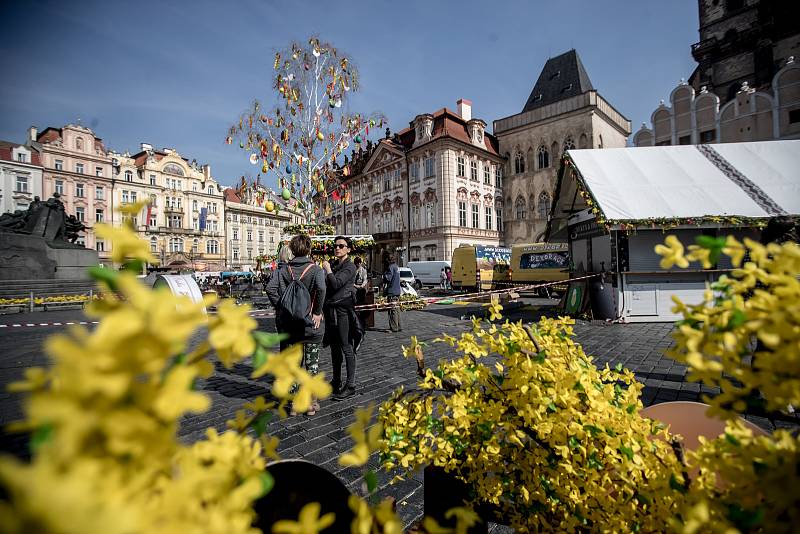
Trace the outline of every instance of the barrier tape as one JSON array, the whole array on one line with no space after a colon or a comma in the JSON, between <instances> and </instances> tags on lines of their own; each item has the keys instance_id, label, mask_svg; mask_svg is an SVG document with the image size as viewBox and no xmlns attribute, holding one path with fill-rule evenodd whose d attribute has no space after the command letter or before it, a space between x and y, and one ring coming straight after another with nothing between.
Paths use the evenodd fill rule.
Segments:
<instances>
[{"instance_id":1,"label":"barrier tape","mask_svg":"<svg viewBox=\"0 0 800 534\"><path fill-rule=\"evenodd\" d=\"M425 306L446 300L452 300L455 302L460 302L474 300L484 298L487 296L497 295L519 291L525 291L559 285L563 286L575 281L590 279L602 276L602 273L594 274L553 282L517 286L510 288L463 294L438 297L420 297L416 300L406 301L402 302L398 300L394 301L376 304L368 304L355 306L355 311L383 311L409 304L410 305L419 303L421 301Z\"/></svg>"}]
</instances>

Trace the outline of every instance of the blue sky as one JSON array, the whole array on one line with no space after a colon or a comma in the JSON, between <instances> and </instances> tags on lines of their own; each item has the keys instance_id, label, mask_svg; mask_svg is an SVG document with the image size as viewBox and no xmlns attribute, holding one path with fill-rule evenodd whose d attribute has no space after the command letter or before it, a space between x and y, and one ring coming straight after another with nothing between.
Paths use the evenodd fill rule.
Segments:
<instances>
[{"instance_id":1,"label":"blue sky","mask_svg":"<svg viewBox=\"0 0 800 534\"><path fill-rule=\"evenodd\" d=\"M211 164L214 177L223 184L232 184L240 175L253 171L243 150L223 144L227 129L254 98L274 104L269 87L275 50L314 34L350 55L360 71L361 88L350 104L351 111L383 112L393 131L405 128L415 115L447 107L454 109L457 98L473 100L473 116L491 121L520 112L547 58L576 47L596 89L638 128L683 76L688 78L695 66L689 47L698 40L697 0L684 0L460 1L429 0L295 1L253 0L169 2L103 0L71 1L29 0L4 4L0 21L0 55L4 82L0 83L0 139L22 142L28 125L58 127L80 119L116 151L138 151L140 142L177 149L185 157Z\"/></svg>"}]
</instances>

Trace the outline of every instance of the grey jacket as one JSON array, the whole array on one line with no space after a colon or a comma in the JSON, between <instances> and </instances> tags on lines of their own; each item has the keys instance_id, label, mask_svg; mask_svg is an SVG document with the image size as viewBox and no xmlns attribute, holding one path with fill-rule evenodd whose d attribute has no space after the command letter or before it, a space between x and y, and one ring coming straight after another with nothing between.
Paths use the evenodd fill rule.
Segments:
<instances>
[{"instance_id":1,"label":"grey jacket","mask_svg":"<svg viewBox=\"0 0 800 534\"><path fill-rule=\"evenodd\" d=\"M325 277L322 268L313 263L307 256L293 258L288 264L296 280L300 277L303 271L308 265L312 265L300 281L305 285L312 297L313 301L312 315L321 315L326 293ZM266 290L268 298L277 311L281 297L293 278L285 267L275 271L268 284ZM295 325L277 325L278 331L289 332L292 342L302 341L297 336L302 335L305 341L320 342L322 338L323 328L316 329L301 324ZM276 312L276 324L278 318Z\"/></svg>"}]
</instances>

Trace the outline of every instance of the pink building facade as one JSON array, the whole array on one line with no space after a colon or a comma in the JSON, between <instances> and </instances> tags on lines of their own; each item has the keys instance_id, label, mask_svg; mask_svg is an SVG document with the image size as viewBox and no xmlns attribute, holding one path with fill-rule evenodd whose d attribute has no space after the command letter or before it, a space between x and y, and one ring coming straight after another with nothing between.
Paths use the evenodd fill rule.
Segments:
<instances>
[{"instance_id":1,"label":"pink building facade","mask_svg":"<svg viewBox=\"0 0 800 534\"><path fill-rule=\"evenodd\" d=\"M110 264L110 244L95 236L93 226L97 223L110 221L113 209L112 182L112 159L100 138L90 129L80 125L69 124L61 128L49 127L37 134L36 129L32 127L29 133L30 139L40 150L43 170L43 199L49 198L55 193L59 193L67 214L74 215L88 227L78 240L88 248L93 248L98 251L101 262Z\"/></svg>"}]
</instances>

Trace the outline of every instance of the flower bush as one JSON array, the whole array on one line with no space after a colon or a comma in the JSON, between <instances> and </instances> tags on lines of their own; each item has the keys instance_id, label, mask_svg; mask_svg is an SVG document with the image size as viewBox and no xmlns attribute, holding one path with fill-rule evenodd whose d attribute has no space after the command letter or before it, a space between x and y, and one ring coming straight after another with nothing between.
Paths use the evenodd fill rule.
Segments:
<instances>
[{"instance_id":1,"label":"flower bush","mask_svg":"<svg viewBox=\"0 0 800 534\"><path fill-rule=\"evenodd\" d=\"M428 368L417 392L398 392L379 412L383 429L383 462L386 467L409 471L431 463L457 475L474 489L477 501L495 504L507 521L518 530L656 530L663 525L663 517L676 513L682 496L672 488L681 482L680 467L663 426L639 416L641 386L627 370L598 369L572 338L571 319L543 319L533 327L524 327L521 322L486 325L473 318L473 329L457 338L446 336L438 341L452 346L460 357L440 364L435 372ZM495 302L489 312L497 317L503 308ZM408 352L417 356L422 348L412 345Z\"/></svg>"},{"instance_id":2,"label":"flower bush","mask_svg":"<svg viewBox=\"0 0 800 534\"><path fill-rule=\"evenodd\" d=\"M746 238L743 244L730 236L717 238L703 236L683 254L673 250L664 256L664 261L696 261L708 269L722 253L730 257L735 270L707 287L702 302L690 306L675 298L676 309L684 318L678 322L675 348L668 354L689 366L689 379L720 388L719 396L704 399L712 406L709 412L728 421L724 437L704 441L688 458L690 465L700 469L700 475L692 482L683 514L673 522L688 532L715 532L761 530L765 532L792 532L800 522L800 441L797 431L777 430L768 436L756 436L736 417L748 411L784 411L790 406L800 406L800 248L796 243L762 245Z\"/></svg>"},{"instance_id":3,"label":"flower bush","mask_svg":"<svg viewBox=\"0 0 800 534\"><path fill-rule=\"evenodd\" d=\"M284 416L287 402L292 400L299 412L308 408L312 397L326 398L332 390L321 374L312 377L300 365L301 353L296 347L275 355L269 351L280 338L258 331L246 308L225 300L211 319L203 310L217 299L208 296L201 304L173 294L166 288L155 290L144 287L134 274L149 257L149 250L137 245L132 228L127 225L101 231L113 241L113 250L125 249L121 271L97 268L91 271L108 296L87 306L87 314L100 320L94 331L78 326L48 339L45 349L53 364L48 368L27 368L24 379L10 389L25 394L24 420L13 425L12 430L30 432L32 458L28 463L7 455L0 456L0 532L104 533L197 532L222 533L255 532L253 503L271 489L273 483L266 468L267 459L277 459L278 439L267 435L266 426L275 412ZM197 379L212 375L211 351L227 367L252 356L254 375L273 374L275 403L259 397L244 405L222 434L208 428L205 438L187 446L176 439L180 420L185 414L207 412L212 401L194 386ZM373 508L354 495L350 507L359 514L353 525L354 532L398 532L396 515L384 504ZM303 509L298 520L275 523L274 532L317 532L332 520L327 516L319 517L319 504L311 503ZM359 465L360 458L374 450L374 436L349 454L349 465ZM190 348L190 338L202 327L208 328L208 337ZM300 384L296 395L288 394L291 383Z\"/></svg>"},{"instance_id":4,"label":"flower bush","mask_svg":"<svg viewBox=\"0 0 800 534\"><path fill-rule=\"evenodd\" d=\"M474 497L469 504L492 503L517 531L662 531L667 528L683 532L791 532L800 521L800 456L797 435L784 430L757 437L736 418L749 407L760 406L775 410L800 403L800 248L795 244L761 246L753 241L703 237L687 249L671 235L658 249L664 268L699 261L707 268L725 253L738 268L708 287L703 303L687 306L676 299L676 308L682 315L672 356L688 365L690 379L721 387L723 393L710 400L712 414L730 419L724 435L703 441L696 451L686 453L662 425L639 415L641 386L626 369L599 369L572 339L571 319L543 319L531 328L518 323L488 324L473 318L473 329L457 338L447 336L435 341L453 346L458 358L423 371L418 391L399 391L380 409L382 464L390 470L410 471L432 463L467 483ZM415 339L403 352L424 366L423 345ZM490 320L502 319L500 305L489 304ZM740 267L747 253L751 260Z\"/></svg>"}]
</instances>

